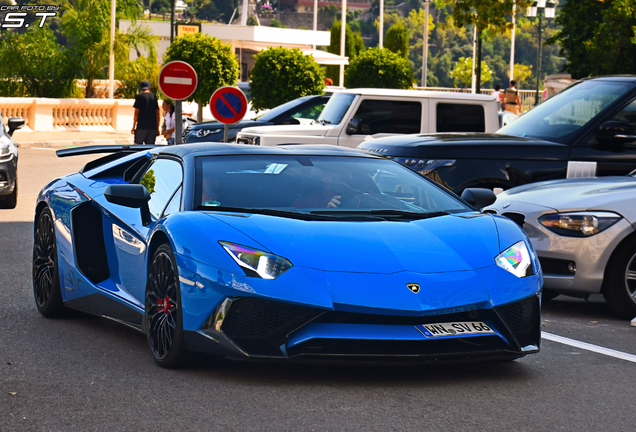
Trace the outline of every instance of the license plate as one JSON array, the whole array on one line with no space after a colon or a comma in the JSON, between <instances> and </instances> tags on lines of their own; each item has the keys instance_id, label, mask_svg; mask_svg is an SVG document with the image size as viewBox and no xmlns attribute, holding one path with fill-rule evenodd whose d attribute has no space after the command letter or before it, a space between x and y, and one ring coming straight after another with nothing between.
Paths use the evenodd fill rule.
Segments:
<instances>
[{"instance_id":1,"label":"license plate","mask_svg":"<svg viewBox=\"0 0 636 432\"><path fill-rule=\"evenodd\" d=\"M425 337L430 338L445 336L457 336L481 334L494 334L495 332L487 325L483 322L452 322L450 323L440 323L419 325L415 326Z\"/></svg>"}]
</instances>

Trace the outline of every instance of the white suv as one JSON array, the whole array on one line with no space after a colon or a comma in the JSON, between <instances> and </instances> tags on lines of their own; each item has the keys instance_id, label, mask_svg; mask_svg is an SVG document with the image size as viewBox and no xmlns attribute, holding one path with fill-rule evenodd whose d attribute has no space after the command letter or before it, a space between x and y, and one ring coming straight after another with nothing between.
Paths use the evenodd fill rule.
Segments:
<instances>
[{"instance_id":1,"label":"white suv","mask_svg":"<svg viewBox=\"0 0 636 432\"><path fill-rule=\"evenodd\" d=\"M356 148L360 143L372 139L401 134L431 133L438 132L494 132L499 129L498 108L494 97L486 95L415 90L375 89L351 89L334 92L318 119L311 125L301 125L247 127L237 134L237 143L270 146L285 144L328 144Z\"/></svg>"}]
</instances>

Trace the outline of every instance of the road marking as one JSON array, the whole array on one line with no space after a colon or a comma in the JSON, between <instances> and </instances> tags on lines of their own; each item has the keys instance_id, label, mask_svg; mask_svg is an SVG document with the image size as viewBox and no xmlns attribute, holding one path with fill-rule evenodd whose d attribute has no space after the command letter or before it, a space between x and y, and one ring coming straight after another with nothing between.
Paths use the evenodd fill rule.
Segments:
<instances>
[{"instance_id":1,"label":"road marking","mask_svg":"<svg viewBox=\"0 0 636 432\"><path fill-rule=\"evenodd\" d=\"M34 147L31 149L38 150L44 150L55 151L59 149L60 148L44 148Z\"/></svg>"},{"instance_id":2,"label":"road marking","mask_svg":"<svg viewBox=\"0 0 636 432\"><path fill-rule=\"evenodd\" d=\"M636 355L634 355L588 343L541 331L542 339L545 339L559 343L605 355L636 363Z\"/></svg>"}]
</instances>

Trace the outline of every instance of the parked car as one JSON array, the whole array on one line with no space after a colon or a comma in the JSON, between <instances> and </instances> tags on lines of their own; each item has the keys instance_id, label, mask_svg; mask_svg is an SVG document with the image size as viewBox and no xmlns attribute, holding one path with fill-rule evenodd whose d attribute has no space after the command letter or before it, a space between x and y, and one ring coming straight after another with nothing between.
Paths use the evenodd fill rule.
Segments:
<instances>
[{"instance_id":1,"label":"parked car","mask_svg":"<svg viewBox=\"0 0 636 432\"><path fill-rule=\"evenodd\" d=\"M393 157L458 193L469 187L509 189L516 186L539 181L587 175L625 175L636 168L636 76L594 78L581 80L526 113L494 134L440 134L403 136L363 142L358 148Z\"/></svg>"},{"instance_id":2,"label":"parked car","mask_svg":"<svg viewBox=\"0 0 636 432\"><path fill-rule=\"evenodd\" d=\"M302 121L308 122L314 120L318 117L325 105L329 101L330 93L325 95L309 96L298 98L267 111L254 118L247 120L242 120L234 124L229 125L228 134L228 142L235 141L237 133L245 127L260 126L295 124L301 124ZM222 142L224 133L224 124L219 122L203 122L205 123L191 124L185 132L184 143L205 142Z\"/></svg>"},{"instance_id":3,"label":"parked car","mask_svg":"<svg viewBox=\"0 0 636 432\"><path fill-rule=\"evenodd\" d=\"M596 293L602 293L615 313L621 317L630 319L636 316L636 211L636 172L629 176L567 179L541 182L513 188L498 195L496 202L484 210L507 216L519 223L527 233L539 257L544 276L544 296L552 297L561 294L581 297Z\"/></svg>"},{"instance_id":4,"label":"parked car","mask_svg":"<svg viewBox=\"0 0 636 432\"><path fill-rule=\"evenodd\" d=\"M286 144L328 144L354 148L363 142L383 137L408 134L432 132L496 132L499 128L498 109L494 96L457 93L410 90L380 89L349 89L335 92L316 121L310 125L281 126L264 128L254 127L244 128L237 136L237 143L268 146Z\"/></svg>"},{"instance_id":5,"label":"parked car","mask_svg":"<svg viewBox=\"0 0 636 432\"><path fill-rule=\"evenodd\" d=\"M17 204L18 186L17 174L18 156L18 146L13 142L12 138L13 132L23 126L25 122L23 118L8 118L8 128L6 131L1 114L0 116L0 209L10 209L15 208Z\"/></svg>"},{"instance_id":6,"label":"parked car","mask_svg":"<svg viewBox=\"0 0 636 432\"><path fill-rule=\"evenodd\" d=\"M237 358L304 359L386 359L423 360L512 359L540 351L540 294L542 278L538 261L526 234L511 219L480 213L458 197L392 160L332 146L289 146L276 148L214 143L179 146L114 146L57 151L60 156L100 152L115 152L86 165L81 172L55 179L40 192L36 206L33 270L34 294L38 310L47 318L71 308L114 319L145 332L153 359L162 367L176 367L190 350Z\"/></svg>"}]
</instances>

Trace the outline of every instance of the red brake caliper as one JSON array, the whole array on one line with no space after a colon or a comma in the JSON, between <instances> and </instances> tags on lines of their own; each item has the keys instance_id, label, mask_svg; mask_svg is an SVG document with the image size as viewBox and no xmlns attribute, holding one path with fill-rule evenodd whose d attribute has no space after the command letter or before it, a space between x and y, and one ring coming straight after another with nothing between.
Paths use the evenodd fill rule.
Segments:
<instances>
[{"instance_id":1,"label":"red brake caliper","mask_svg":"<svg viewBox=\"0 0 636 432\"><path fill-rule=\"evenodd\" d=\"M171 305L169 296L167 296L163 299L158 299L158 306L159 310L164 310L162 311L166 314L170 313L169 312Z\"/></svg>"}]
</instances>

